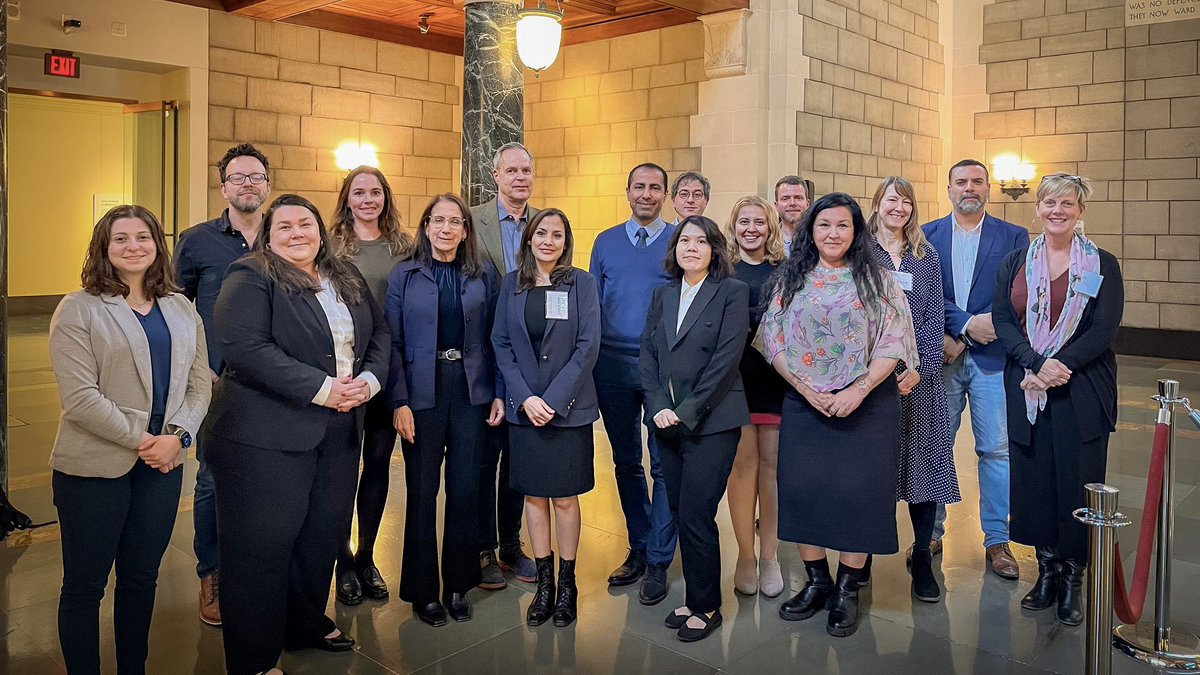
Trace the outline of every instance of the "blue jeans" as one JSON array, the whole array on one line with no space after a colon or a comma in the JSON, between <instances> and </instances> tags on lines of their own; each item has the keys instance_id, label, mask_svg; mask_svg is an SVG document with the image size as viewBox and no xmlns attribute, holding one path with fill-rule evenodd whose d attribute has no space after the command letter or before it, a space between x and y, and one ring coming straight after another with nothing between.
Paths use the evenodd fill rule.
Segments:
<instances>
[{"instance_id":1,"label":"blue jeans","mask_svg":"<svg viewBox=\"0 0 1200 675\"><path fill-rule=\"evenodd\" d=\"M648 564L666 567L673 561L677 540L677 528L671 513L661 467L659 442L652 434L648 438L653 495L649 496L642 461L642 420L645 397L643 390L632 383L637 376L635 366L630 374L627 364L601 361L596 368L596 384L600 410L613 453L617 489L626 521L631 550L646 552Z\"/></svg>"},{"instance_id":2,"label":"blue jeans","mask_svg":"<svg viewBox=\"0 0 1200 675\"><path fill-rule=\"evenodd\" d=\"M193 547L197 560L197 575L203 578L217 571L219 559L216 520L216 508L212 476L206 462L203 447L197 435L197 449L196 454L199 465L196 480L193 503L194 537Z\"/></svg>"},{"instance_id":3,"label":"blue jeans","mask_svg":"<svg viewBox=\"0 0 1200 675\"><path fill-rule=\"evenodd\" d=\"M945 366L943 371L950 411L952 435L956 436L961 422L961 415L969 400L972 426L978 463L978 478L980 498L980 517L985 547L1009 542L1009 451L1003 371L990 373L980 369L967 351L955 362ZM940 540L945 532L946 509L944 505L939 505L933 537Z\"/></svg>"}]
</instances>

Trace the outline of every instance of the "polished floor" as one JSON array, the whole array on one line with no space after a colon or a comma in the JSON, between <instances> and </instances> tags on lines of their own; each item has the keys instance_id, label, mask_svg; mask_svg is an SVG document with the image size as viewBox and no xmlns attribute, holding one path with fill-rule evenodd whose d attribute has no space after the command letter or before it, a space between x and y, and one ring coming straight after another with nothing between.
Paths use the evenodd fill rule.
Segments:
<instances>
[{"instance_id":1,"label":"polished floor","mask_svg":"<svg viewBox=\"0 0 1200 675\"><path fill-rule=\"evenodd\" d=\"M965 502L951 507L945 554L935 561L947 592L943 603L929 605L912 600L902 555L876 558L873 583L863 595L865 619L856 635L841 640L826 636L822 615L806 622L786 623L777 618L777 605L803 584L803 571L793 547L784 544L780 557L792 591L777 599L737 596L732 589L732 568L736 552L726 510L719 515L723 546L724 624L717 634L698 644L682 644L661 623L668 611L684 602L679 560L671 569L669 598L654 608L638 604L636 586L610 591L604 580L625 556L624 526L614 487L607 440L597 432L596 489L583 498L584 530L579 558L580 620L570 628L526 628L523 618L533 587L517 582L500 592L472 591L476 614L471 622L434 629L414 618L410 606L395 599L347 608L330 603L330 613L359 643L349 655L303 651L284 654L282 665L289 673L711 673L1008 673L1081 672L1085 630L1058 625L1049 611L1035 614L1022 611L1017 602L1036 574L1031 549L1013 546L1021 565L1021 582L1005 581L985 571L977 516L977 486L969 428L964 428L955 447ZM0 556L0 673L28 675L65 672L57 641L56 610L62 563L53 527L12 537ZM15 317L10 335L10 463L13 501L38 521L54 518L45 463L59 411L46 349L47 317ZM185 492L171 545L162 564L148 667L150 673L222 673L221 632L198 621L189 486ZM1121 533L1130 570L1144 495L1156 406L1149 398L1159 377L1181 380L1184 392L1200 399L1200 363L1124 357L1120 359L1120 428L1111 441L1108 482L1121 489L1121 510L1136 522ZM1177 436L1173 624L1197 630L1200 623L1200 435L1183 417ZM391 499L376 557L390 586L397 587L403 524L403 469L398 452L393 461ZM104 672L116 673L111 639L112 597L102 604ZM1114 654L1114 673L1149 673L1151 669ZM898 510L902 543L912 540L905 509Z\"/></svg>"}]
</instances>

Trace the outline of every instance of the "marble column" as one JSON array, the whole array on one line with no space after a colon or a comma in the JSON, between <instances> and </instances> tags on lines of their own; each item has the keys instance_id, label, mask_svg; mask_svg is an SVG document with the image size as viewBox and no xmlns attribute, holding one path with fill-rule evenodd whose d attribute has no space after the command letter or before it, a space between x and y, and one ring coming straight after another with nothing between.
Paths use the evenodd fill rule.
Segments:
<instances>
[{"instance_id":1,"label":"marble column","mask_svg":"<svg viewBox=\"0 0 1200 675\"><path fill-rule=\"evenodd\" d=\"M516 27L517 15L522 6L518 0L465 0L466 24L464 54L461 190L465 201L472 206L488 201L496 195L496 187L492 175L492 161L495 150L507 142L524 142L523 74L516 47Z\"/></svg>"},{"instance_id":2,"label":"marble column","mask_svg":"<svg viewBox=\"0 0 1200 675\"><path fill-rule=\"evenodd\" d=\"M0 0L0 485L7 493L8 483L8 436L7 319L8 281L7 250L7 198L7 90L8 86L7 59L7 1Z\"/></svg>"}]
</instances>

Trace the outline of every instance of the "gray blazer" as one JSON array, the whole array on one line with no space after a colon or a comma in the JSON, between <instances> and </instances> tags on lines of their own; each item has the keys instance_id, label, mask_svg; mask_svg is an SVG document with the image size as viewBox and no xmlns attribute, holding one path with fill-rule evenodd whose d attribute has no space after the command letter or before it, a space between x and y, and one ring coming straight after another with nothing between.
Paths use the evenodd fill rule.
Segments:
<instances>
[{"instance_id":1,"label":"gray blazer","mask_svg":"<svg viewBox=\"0 0 1200 675\"><path fill-rule=\"evenodd\" d=\"M49 463L53 469L75 476L113 478L125 475L139 460L137 448L148 428L152 399L151 354L144 330L123 297L112 295L95 296L78 290L64 297L53 315L50 328L50 353L63 411ZM180 293L157 300L171 335L171 365L165 424L177 426L196 436L207 411L212 392L203 324L192 303Z\"/></svg>"},{"instance_id":2,"label":"gray blazer","mask_svg":"<svg viewBox=\"0 0 1200 675\"><path fill-rule=\"evenodd\" d=\"M498 198L494 198L489 201L471 208L471 216L476 228L480 252L496 267L502 277L513 270L507 268L505 264L502 233L502 229L499 221ZM527 203L526 208L527 223L540 211Z\"/></svg>"}]
</instances>

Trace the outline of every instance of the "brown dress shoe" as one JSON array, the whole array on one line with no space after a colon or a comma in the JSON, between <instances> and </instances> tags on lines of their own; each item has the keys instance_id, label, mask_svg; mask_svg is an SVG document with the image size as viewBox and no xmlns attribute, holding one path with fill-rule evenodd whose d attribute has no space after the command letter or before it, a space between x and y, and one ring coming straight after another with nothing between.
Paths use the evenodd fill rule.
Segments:
<instances>
[{"instance_id":1,"label":"brown dress shoe","mask_svg":"<svg viewBox=\"0 0 1200 675\"><path fill-rule=\"evenodd\" d=\"M222 622L219 601L219 581L217 571L201 579L201 585L199 595L199 611L201 620L205 623L212 626L221 626Z\"/></svg>"},{"instance_id":2,"label":"brown dress shoe","mask_svg":"<svg viewBox=\"0 0 1200 675\"><path fill-rule=\"evenodd\" d=\"M1008 542L987 547L986 552L986 559L992 571L997 575L1005 579L1014 580L1019 579L1019 568L1012 554Z\"/></svg>"}]
</instances>

